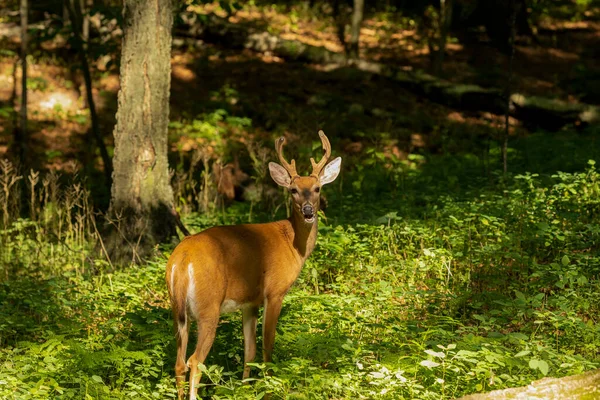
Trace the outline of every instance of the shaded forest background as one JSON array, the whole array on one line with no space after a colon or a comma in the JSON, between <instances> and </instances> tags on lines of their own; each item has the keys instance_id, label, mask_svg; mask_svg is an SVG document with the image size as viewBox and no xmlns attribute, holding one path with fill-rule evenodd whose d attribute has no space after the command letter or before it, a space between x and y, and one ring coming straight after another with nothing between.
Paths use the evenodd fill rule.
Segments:
<instances>
[{"instance_id":1,"label":"shaded forest background","mask_svg":"<svg viewBox=\"0 0 600 400\"><path fill-rule=\"evenodd\" d=\"M347 39L352 8L349 2L251 3L237 10L243 3L230 3L186 6L180 3L174 27L171 100L171 165L190 164L194 150L208 151L210 160L224 166L238 194L252 171L252 159L234 131L239 127L250 142L262 145L280 132L304 136L320 127L343 142L340 147L351 154L359 153L377 142L385 157L406 160L410 154L474 152L484 159L490 142L501 141L504 121L501 98L492 98L493 106L482 105L477 90L498 90L501 97L510 84L511 95L518 94L546 103L521 112L517 98L512 104L511 135L518 139L540 128L557 131L570 124L577 130L585 129L589 117L576 114L562 118L581 103L595 105L599 99L596 8L588 1L569 2L539 1L529 3L454 1L443 69L435 71L439 32L437 2L374 2L366 6L360 39L360 59L405 72L410 82L370 73L334 59L332 63L312 63L310 54L301 62L287 62L285 54L230 48L240 44L237 31L229 36L211 36L209 16L229 17L231 23L343 56L345 43L340 42L339 24L344 24ZM77 40L66 9L61 2L33 2L31 8L29 53L33 61L29 81L29 164L36 169L81 170L99 181L103 164L100 150L94 143ZM89 39L87 43L100 135L110 151L115 121L122 18L120 4L107 2L85 3ZM17 120L14 108L20 97L19 34L17 4L8 2L4 5L3 44L3 135L0 149L7 158L15 157L10 148ZM422 84L421 74L438 75L457 98L451 100ZM515 40L512 74L509 84L511 4L515 6ZM211 116L223 134L199 132L200 116ZM107 207L107 190L102 184L93 186L97 207ZM460 98L462 90L470 94L474 86L477 91L472 98ZM232 200L232 186L219 193ZM225 122L228 117L238 125Z\"/></svg>"},{"instance_id":2,"label":"shaded forest background","mask_svg":"<svg viewBox=\"0 0 600 400\"><path fill-rule=\"evenodd\" d=\"M278 332L274 377L262 373L265 367L257 364L254 384L240 384L241 327L235 316L225 318L209 360L205 395L255 398L268 392L283 398L446 398L522 385L545 376L563 377L598 368L598 331L600 178L595 166L600 157L600 4L594 0L518 0L366 1L360 18L353 0L264 2L192 1L174 3L168 153L175 208L193 233L212 225L267 221L286 217L286 196L269 180L267 162L274 160L273 139L285 135L302 172L306 172L309 157L320 151L316 131L323 129L344 161L339 181L324 190L325 210L317 248L286 303ZM28 2L26 125L23 121L21 1L0 1L0 204L2 213L0 291L0 397L15 398L122 398L161 398L175 396L172 367L174 349L163 277L165 260L174 243L153 246L146 261L130 269L113 265L101 239L109 205L123 26L122 3L96 0Z\"/></svg>"}]
</instances>

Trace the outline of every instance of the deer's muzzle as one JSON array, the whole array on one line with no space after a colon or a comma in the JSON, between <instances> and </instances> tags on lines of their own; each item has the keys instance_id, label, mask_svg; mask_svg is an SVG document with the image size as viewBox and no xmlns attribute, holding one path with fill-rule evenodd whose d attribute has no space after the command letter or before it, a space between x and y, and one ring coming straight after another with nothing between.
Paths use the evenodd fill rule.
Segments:
<instances>
[{"instance_id":1,"label":"deer's muzzle","mask_svg":"<svg viewBox=\"0 0 600 400\"><path fill-rule=\"evenodd\" d=\"M302 213L306 221L307 220L313 220L315 215L314 207L313 206L309 204L305 204L302 208Z\"/></svg>"}]
</instances>

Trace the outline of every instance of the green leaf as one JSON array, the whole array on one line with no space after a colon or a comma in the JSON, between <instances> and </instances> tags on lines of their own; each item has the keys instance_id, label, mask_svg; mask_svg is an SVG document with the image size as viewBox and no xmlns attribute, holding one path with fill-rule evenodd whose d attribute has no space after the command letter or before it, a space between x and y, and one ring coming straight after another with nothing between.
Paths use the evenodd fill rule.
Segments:
<instances>
[{"instance_id":1,"label":"green leaf","mask_svg":"<svg viewBox=\"0 0 600 400\"><path fill-rule=\"evenodd\" d=\"M513 356L516 358L522 357L531 353L532 352L528 350L524 350L520 352L519 352Z\"/></svg>"},{"instance_id":2,"label":"green leaf","mask_svg":"<svg viewBox=\"0 0 600 400\"><path fill-rule=\"evenodd\" d=\"M434 357L441 358L445 358L445 354L442 352L437 352L427 349L429 350L425 350L426 353Z\"/></svg>"},{"instance_id":3,"label":"green leaf","mask_svg":"<svg viewBox=\"0 0 600 400\"><path fill-rule=\"evenodd\" d=\"M526 299L525 295L521 292L517 290L515 290L515 294L517 299L524 301L526 300Z\"/></svg>"},{"instance_id":4,"label":"green leaf","mask_svg":"<svg viewBox=\"0 0 600 400\"><path fill-rule=\"evenodd\" d=\"M539 361L538 362L538 367L539 369L545 377L547 375L549 370L549 366L547 362L542 360L541 360Z\"/></svg>"},{"instance_id":5,"label":"green leaf","mask_svg":"<svg viewBox=\"0 0 600 400\"><path fill-rule=\"evenodd\" d=\"M538 369L543 375L547 375L549 371L549 366L547 362L542 360L532 359L529 362L529 367L532 369Z\"/></svg>"},{"instance_id":6,"label":"green leaf","mask_svg":"<svg viewBox=\"0 0 600 400\"><path fill-rule=\"evenodd\" d=\"M588 283L588 279L584 275L580 275L577 279L577 283L580 285L584 285Z\"/></svg>"},{"instance_id":7,"label":"green leaf","mask_svg":"<svg viewBox=\"0 0 600 400\"><path fill-rule=\"evenodd\" d=\"M422 360L420 363L420 365L428 368L434 368L440 365L440 364L431 360Z\"/></svg>"},{"instance_id":8,"label":"green leaf","mask_svg":"<svg viewBox=\"0 0 600 400\"><path fill-rule=\"evenodd\" d=\"M565 254L562 258L561 262L563 266L565 266L569 265L570 261L569 257L566 255Z\"/></svg>"},{"instance_id":9,"label":"green leaf","mask_svg":"<svg viewBox=\"0 0 600 400\"><path fill-rule=\"evenodd\" d=\"M101 377L96 375L93 375L92 378L92 380L98 383L103 383L103 381Z\"/></svg>"},{"instance_id":10,"label":"green leaf","mask_svg":"<svg viewBox=\"0 0 600 400\"><path fill-rule=\"evenodd\" d=\"M526 340L530 338L526 335L522 333L518 332L513 332L515 333L510 333L510 336L518 340Z\"/></svg>"}]
</instances>

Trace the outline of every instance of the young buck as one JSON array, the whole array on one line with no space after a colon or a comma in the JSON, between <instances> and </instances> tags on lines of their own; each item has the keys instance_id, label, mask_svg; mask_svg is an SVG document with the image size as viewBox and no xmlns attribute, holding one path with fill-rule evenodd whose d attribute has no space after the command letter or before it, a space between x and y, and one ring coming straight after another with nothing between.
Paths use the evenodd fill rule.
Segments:
<instances>
[{"instance_id":1,"label":"young buck","mask_svg":"<svg viewBox=\"0 0 600 400\"><path fill-rule=\"evenodd\" d=\"M334 181L339 174L341 163L340 156L327 165L331 152L330 142L323 132L319 131L325 154L318 164L311 157L312 169L311 175L302 177L298 175L294 159L289 163L283 158L282 150L286 140L283 136L274 142L281 165L270 161L269 168L271 176L277 184L290 190L293 205L291 218L269 223L213 227L195 235L186 237L175 249L167 263L166 280L174 314L174 322L177 333L177 357L175 368L179 399L183 397L183 386L188 366L190 369L190 399L195 399L200 378L198 364L203 363L214 341L220 314L241 309L244 340L244 379L250 376L250 367L246 364L254 360L256 352L256 329L259 306L264 305L263 330L263 362L271 362L276 326L284 297L298 276L306 260L314 249L317 236L317 213L319 206L321 186ZM197 342L194 354L185 362L190 318L196 319L198 325Z\"/></svg>"}]
</instances>

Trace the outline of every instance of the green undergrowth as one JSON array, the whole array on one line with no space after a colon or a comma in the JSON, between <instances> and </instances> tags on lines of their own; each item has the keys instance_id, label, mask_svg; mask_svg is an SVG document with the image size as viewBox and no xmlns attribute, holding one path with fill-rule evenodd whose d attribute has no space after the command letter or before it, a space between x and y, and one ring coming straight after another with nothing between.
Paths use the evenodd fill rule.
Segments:
<instances>
[{"instance_id":1,"label":"green undergrowth","mask_svg":"<svg viewBox=\"0 0 600 400\"><path fill-rule=\"evenodd\" d=\"M240 314L223 316L214 346L206 362L201 393L208 398L256 399L270 392L272 398L303 399L444 399L475 392L525 385L544 376L567 376L599 367L600 325L600 176L593 161L581 161L567 172L525 173L499 180L465 158L460 168L430 169L443 159L413 157L380 171L379 182L368 174L386 163L374 153L363 169L358 166L327 190L329 208L321 219L319 243L285 302L277 330L274 365L255 364L249 385L241 381L243 350ZM0 399L73 399L169 398L176 397L173 374L175 345L164 281L164 265L171 248L160 249L154 261L124 270L115 270L92 250L93 228L81 221L55 237L48 216L16 221L2 231L3 252L0 291ZM248 205L239 203L212 216L185 216L195 231L217 223L247 222ZM478 170L479 179L472 178L469 171ZM388 190L373 196L372 190ZM471 186L460 184L467 178Z\"/></svg>"}]
</instances>

